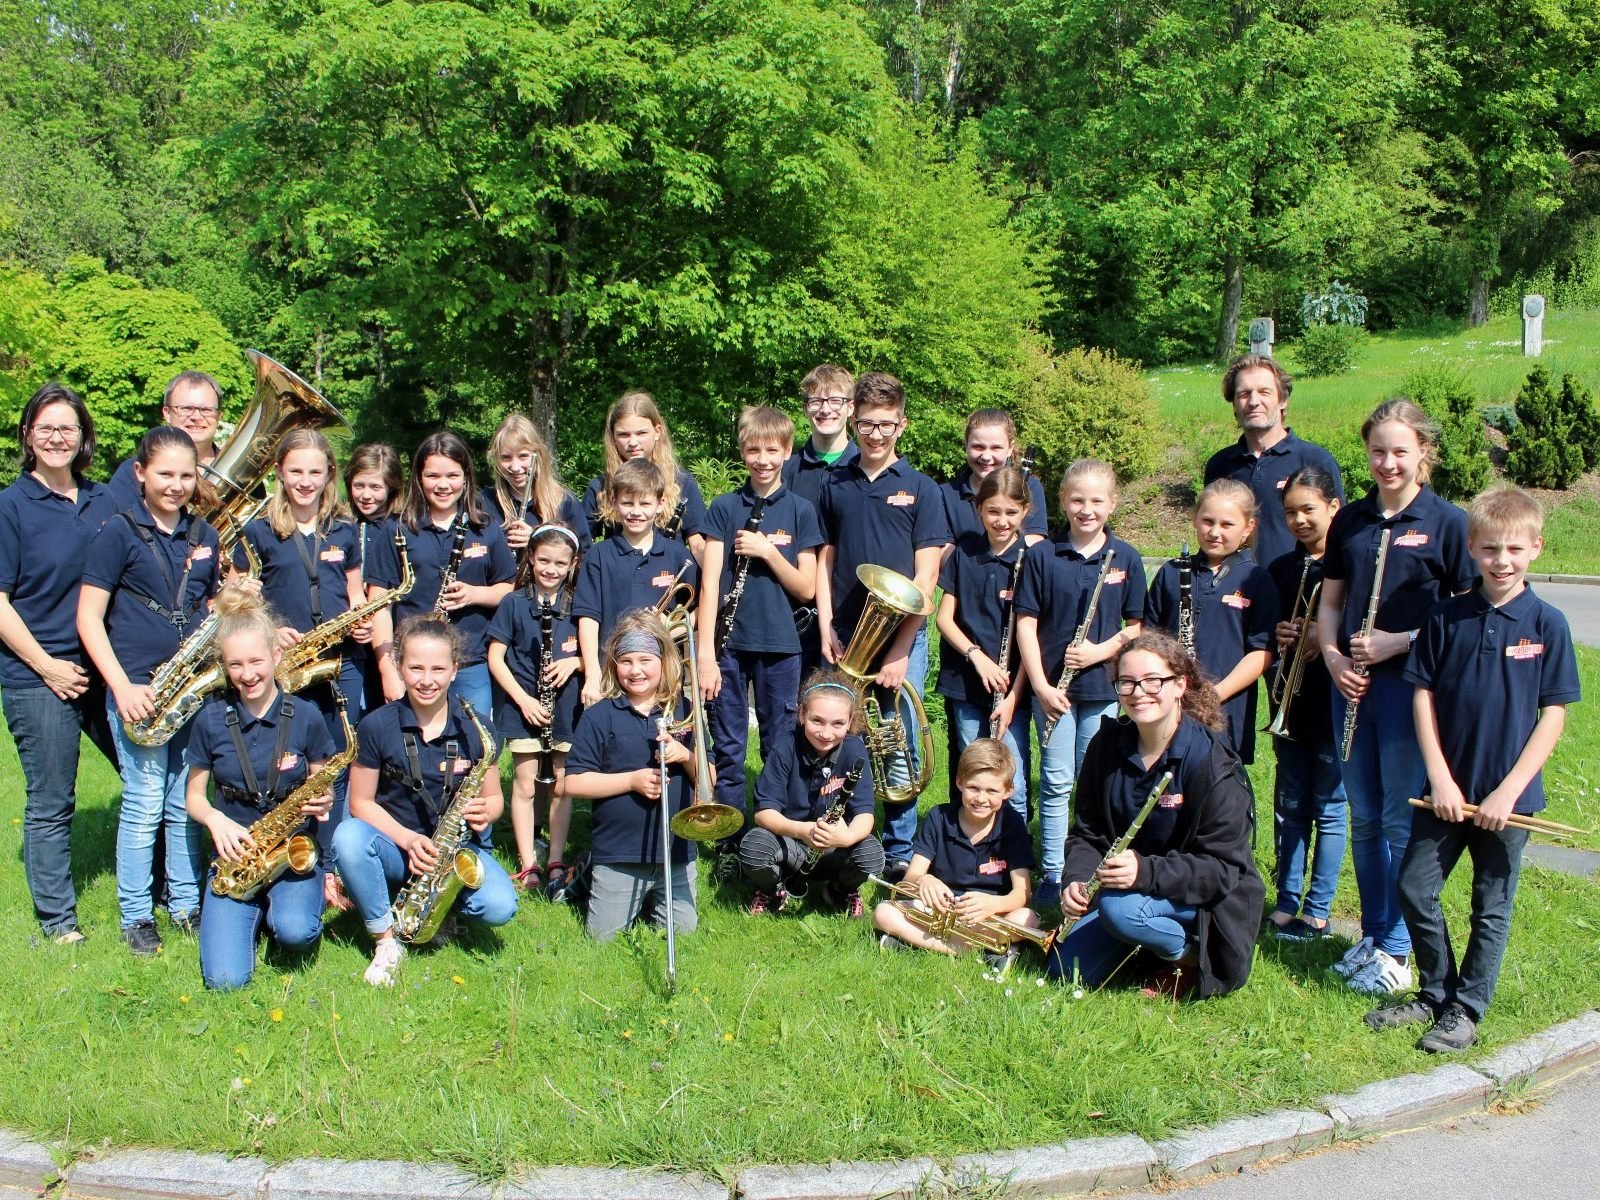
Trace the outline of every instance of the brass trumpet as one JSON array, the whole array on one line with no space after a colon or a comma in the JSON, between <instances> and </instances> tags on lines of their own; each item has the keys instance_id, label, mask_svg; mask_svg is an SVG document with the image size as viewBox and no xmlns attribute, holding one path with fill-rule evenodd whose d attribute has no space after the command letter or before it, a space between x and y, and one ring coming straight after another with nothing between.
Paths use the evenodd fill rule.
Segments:
<instances>
[{"instance_id":1,"label":"brass trumpet","mask_svg":"<svg viewBox=\"0 0 1600 1200\"><path fill-rule=\"evenodd\" d=\"M1305 594L1305 585L1312 559L1307 557L1295 603L1291 610L1290 621L1300 620L1301 626L1290 653L1281 658L1269 692L1269 699L1276 707L1275 715L1264 731L1276 737L1294 741L1288 731L1288 718L1294 700L1301 690L1307 655L1312 649L1310 634L1320 595L1320 581L1311 587L1309 594Z\"/></svg>"},{"instance_id":2,"label":"brass trumpet","mask_svg":"<svg viewBox=\"0 0 1600 1200\"><path fill-rule=\"evenodd\" d=\"M992 916L977 922L961 921L953 908L940 912L931 911L914 903L900 906L909 921L928 935L947 941L955 938L985 952L1004 953L1017 941L1029 941L1047 954L1056 940L1059 930L1035 929L999 916ZM877 876L869 876L869 880L885 888L894 896L914 901L920 899L917 887L904 883L892 884Z\"/></svg>"},{"instance_id":3,"label":"brass trumpet","mask_svg":"<svg viewBox=\"0 0 1600 1200\"><path fill-rule=\"evenodd\" d=\"M934 765L932 732L919 694L907 681L898 688L891 715L885 718L870 685L877 673L874 664L885 645L907 616L928 616L932 610L932 600L911 580L882 566L868 564L857 567L857 577L870 594L843 657L836 666L862 686L861 710L866 729L864 736L878 793L888 803L913 803L931 781ZM900 713L902 703L909 706L918 724L918 749L920 762L913 766L909 737ZM891 785L891 770L899 764L910 782Z\"/></svg>"}]
</instances>

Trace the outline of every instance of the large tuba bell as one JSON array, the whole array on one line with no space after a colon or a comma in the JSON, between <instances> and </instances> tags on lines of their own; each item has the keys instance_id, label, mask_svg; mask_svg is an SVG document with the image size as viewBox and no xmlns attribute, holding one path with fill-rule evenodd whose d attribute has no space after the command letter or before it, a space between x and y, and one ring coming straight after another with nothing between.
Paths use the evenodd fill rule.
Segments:
<instances>
[{"instance_id":1,"label":"large tuba bell","mask_svg":"<svg viewBox=\"0 0 1600 1200\"><path fill-rule=\"evenodd\" d=\"M901 683L889 716L884 715L870 685L877 673L875 663L884 647L907 616L928 616L932 611L932 600L911 580L883 566L868 564L857 567L857 578L870 593L847 649L837 665L841 670L862 685L862 713L866 728L864 737L878 794L888 803L914 802L930 783L934 764L932 733L918 692L907 682ZM918 756L913 760L909 736L900 712L908 706L918 724Z\"/></svg>"},{"instance_id":2,"label":"large tuba bell","mask_svg":"<svg viewBox=\"0 0 1600 1200\"><path fill-rule=\"evenodd\" d=\"M225 555L230 555L245 526L260 513L267 501L256 494L273 467L279 443L291 430L329 428L347 431L350 427L338 411L304 380L263 353L252 350L245 352L257 370L256 389L250 405L216 458L201 470L216 490L216 506L199 513L218 530Z\"/></svg>"}]
</instances>

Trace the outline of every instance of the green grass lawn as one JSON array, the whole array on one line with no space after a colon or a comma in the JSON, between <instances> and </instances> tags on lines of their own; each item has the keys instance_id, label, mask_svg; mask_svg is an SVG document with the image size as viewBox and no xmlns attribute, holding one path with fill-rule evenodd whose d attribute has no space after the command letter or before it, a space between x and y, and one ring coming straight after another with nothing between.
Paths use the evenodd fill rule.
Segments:
<instances>
[{"instance_id":1,"label":"green grass lawn","mask_svg":"<svg viewBox=\"0 0 1600 1200\"><path fill-rule=\"evenodd\" d=\"M272 955L243 993L208 995L199 979L194 942L167 931L167 951L154 961L132 959L118 940L112 860L116 779L87 747L75 848L88 942L72 949L39 942L19 864L21 776L9 744L0 757L7 811L0 823L0 851L13 866L0 880L0 969L13 981L0 1000L0 1112L5 1126L66 1144L70 1154L129 1144L260 1154L273 1160L305 1155L446 1160L489 1177L544 1163L677 1166L724 1172L746 1163L952 1154L1130 1131L1148 1135L1285 1105L1314 1105L1321 1094L1432 1066L1404 1034L1375 1037L1359 1021L1368 1003L1325 982L1322 970L1344 946L1285 947L1264 939L1250 984L1236 995L1198 1005L1147 1001L1121 986L1082 996L1042 983L1028 959L1004 983L987 979L979 961L880 952L864 923L804 913L750 919L732 896L701 886L701 931L679 941L679 995L664 993L662 941L646 933L600 947L587 941L573 912L531 902L506 929L408 958L400 987L381 993L360 981L370 947L356 920L336 920L320 947L299 962ZM1481 1053L1600 1003L1600 884L1527 869L1508 959ZM1574 721L1552 774L1552 816L1594 825L1600 775L1594 722ZM1257 763L1262 868L1270 872L1270 766ZM1584 652L1585 683L1595 695L1600 654ZM1348 916L1356 907L1347 863L1338 906ZM1465 885L1458 878L1446 897L1457 918L1464 911ZM925 800L943 795L942 771Z\"/></svg>"}]
</instances>

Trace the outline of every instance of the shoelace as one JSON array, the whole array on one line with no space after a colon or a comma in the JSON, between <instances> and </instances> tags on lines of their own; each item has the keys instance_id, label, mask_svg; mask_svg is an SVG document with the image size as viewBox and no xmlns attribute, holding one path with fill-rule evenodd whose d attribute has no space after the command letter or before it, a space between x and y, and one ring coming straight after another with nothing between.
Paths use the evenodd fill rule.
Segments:
<instances>
[{"instance_id":1,"label":"shoelace","mask_svg":"<svg viewBox=\"0 0 1600 1200\"><path fill-rule=\"evenodd\" d=\"M1461 1025L1465 1014L1459 1007L1452 1005L1445 1010L1438 1018L1436 1024L1436 1029L1443 1033L1454 1033Z\"/></svg>"}]
</instances>

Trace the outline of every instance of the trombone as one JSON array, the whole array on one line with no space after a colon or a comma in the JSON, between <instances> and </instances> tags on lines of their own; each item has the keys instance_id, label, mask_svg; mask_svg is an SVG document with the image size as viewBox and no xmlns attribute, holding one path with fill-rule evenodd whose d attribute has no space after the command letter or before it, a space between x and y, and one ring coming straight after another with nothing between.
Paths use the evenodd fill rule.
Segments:
<instances>
[{"instance_id":1,"label":"trombone","mask_svg":"<svg viewBox=\"0 0 1600 1200\"><path fill-rule=\"evenodd\" d=\"M715 802L708 753L708 726L701 692L691 611L696 588L681 577L692 563L692 558L684 566L657 606L671 638L682 645L685 685L690 705L689 715L672 727L673 734L691 729L694 734L694 802L669 819L672 833L687 840L699 842L715 842L736 834L744 823L744 815L738 808ZM668 607L677 596L682 596L681 603Z\"/></svg>"}]
</instances>

